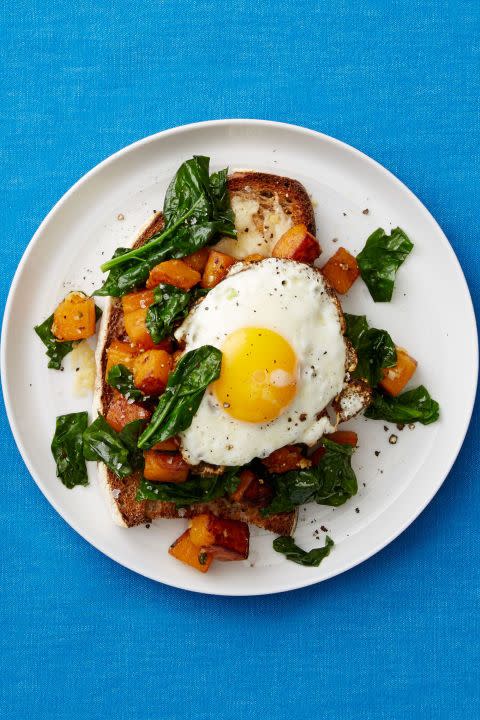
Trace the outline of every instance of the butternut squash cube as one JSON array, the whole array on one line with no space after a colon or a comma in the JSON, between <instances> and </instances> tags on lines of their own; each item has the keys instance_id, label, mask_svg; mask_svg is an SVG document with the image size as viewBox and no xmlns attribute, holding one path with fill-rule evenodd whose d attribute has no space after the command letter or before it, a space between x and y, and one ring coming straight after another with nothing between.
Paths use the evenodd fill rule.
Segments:
<instances>
[{"instance_id":1,"label":"butternut squash cube","mask_svg":"<svg viewBox=\"0 0 480 720\"><path fill-rule=\"evenodd\" d=\"M95 303L93 299L80 292L70 292L54 311L54 317L52 327L52 333L59 341L73 341L85 339L95 334L96 318L95 307Z\"/></svg>"},{"instance_id":2,"label":"butternut squash cube","mask_svg":"<svg viewBox=\"0 0 480 720\"><path fill-rule=\"evenodd\" d=\"M181 260L173 259L161 263L157 265L151 270L146 285L148 289L153 288L161 284L168 284L179 288L185 291L187 291L200 282L201 276L198 271L190 267Z\"/></svg>"},{"instance_id":3,"label":"butternut squash cube","mask_svg":"<svg viewBox=\"0 0 480 720\"><path fill-rule=\"evenodd\" d=\"M129 370L133 371L133 362L137 354L137 350L133 348L130 343L124 342L117 340L113 340L106 351L107 356L106 373L106 378L108 377L108 373L111 368L116 365L125 365Z\"/></svg>"},{"instance_id":4,"label":"butternut squash cube","mask_svg":"<svg viewBox=\"0 0 480 720\"><path fill-rule=\"evenodd\" d=\"M321 270L323 275L337 293L342 294L346 293L351 287L359 276L360 271L355 257L348 252L345 248L340 247L337 251L327 262Z\"/></svg>"},{"instance_id":5,"label":"butternut squash cube","mask_svg":"<svg viewBox=\"0 0 480 720\"><path fill-rule=\"evenodd\" d=\"M183 262L193 269L200 273L202 273L206 265L209 255L209 248L204 247L192 254L183 258Z\"/></svg>"},{"instance_id":6,"label":"butternut squash cube","mask_svg":"<svg viewBox=\"0 0 480 720\"><path fill-rule=\"evenodd\" d=\"M136 403L131 403L118 391L114 390L114 397L110 404L105 418L107 422L115 431L119 432L130 422L141 419L148 420L151 416L151 411Z\"/></svg>"},{"instance_id":7,"label":"butternut squash cube","mask_svg":"<svg viewBox=\"0 0 480 720\"><path fill-rule=\"evenodd\" d=\"M207 572L213 560L212 556L202 550L191 542L189 530L187 530L169 547L169 554L188 565L203 573Z\"/></svg>"},{"instance_id":8,"label":"butternut squash cube","mask_svg":"<svg viewBox=\"0 0 480 720\"><path fill-rule=\"evenodd\" d=\"M122 297L122 303L123 311L125 315L136 310L148 308L155 301L153 290L142 290L144 291L135 292L127 294Z\"/></svg>"},{"instance_id":9,"label":"butternut squash cube","mask_svg":"<svg viewBox=\"0 0 480 720\"><path fill-rule=\"evenodd\" d=\"M163 350L151 349L137 355L133 363L133 373L135 385L147 395L157 395L163 392L166 386L169 374L172 367L172 359L170 355Z\"/></svg>"},{"instance_id":10,"label":"butternut squash cube","mask_svg":"<svg viewBox=\"0 0 480 720\"><path fill-rule=\"evenodd\" d=\"M228 270L236 261L236 259L229 255L213 250L209 253L209 257L204 270L201 284L203 288L212 288L218 284L222 280L226 277Z\"/></svg>"},{"instance_id":11,"label":"butternut squash cube","mask_svg":"<svg viewBox=\"0 0 480 720\"><path fill-rule=\"evenodd\" d=\"M382 378L379 384L384 390L392 396L398 396L412 377L416 370L418 362L410 356L406 350L400 347L396 347L397 359L396 365L384 369Z\"/></svg>"},{"instance_id":12,"label":"butternut squash cube","mask_svg":"<svg viewBox=\"0 0 480 720\"><path fill-rule=\"evenodd\" d=\"M316 238L310 233L305 224L297 224L285 232L279 239L275 245L272 252L273 257L296 260L303 263L312 264L322 251Z\"/></svg>"},{"instance_id":13,"label":"butternut squash cube","mask_svg":"<svg viewBox=\"0 0 480 720\"><path fill-rule=\"evenodd\" d=\"M145 465L144 470L144 477L148 480L155 482L182 483L187 479L190 467L183 459L180 453L167 453L150 450L144 452Z\"/></svg>"}]
</instances>

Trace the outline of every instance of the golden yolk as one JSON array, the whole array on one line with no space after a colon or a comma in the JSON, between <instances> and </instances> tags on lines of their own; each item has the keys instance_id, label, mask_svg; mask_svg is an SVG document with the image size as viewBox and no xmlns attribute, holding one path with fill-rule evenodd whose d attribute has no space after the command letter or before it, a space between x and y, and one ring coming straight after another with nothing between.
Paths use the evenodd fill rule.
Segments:
<instances>
[{"instance_id":1,"label":"golden yolk","mask_svg":"<svg viewBox=\"0 0 480 720\"><path fill-rule=\"evenodd\" d=\"M297 364L295 353L287 341L279 334L269 329L253 327L247 327L236 330L227 337L222 348L222 362L220 378L211 386L218 400L227 413L239 420L255 423L268 422L278 417L294 398L296 390Z\"/></svg>"}]
</instances>

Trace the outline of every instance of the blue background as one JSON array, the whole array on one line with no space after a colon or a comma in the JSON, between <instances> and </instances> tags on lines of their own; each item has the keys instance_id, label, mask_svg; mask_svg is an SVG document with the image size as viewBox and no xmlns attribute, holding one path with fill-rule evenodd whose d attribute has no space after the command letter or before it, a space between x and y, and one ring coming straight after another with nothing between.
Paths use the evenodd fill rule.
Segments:
<instances>
[{"instance_id":1,"label":"blue background","mask_svg":"<svg viewBox=\"0 0 480 720\"><path fill-rule=\"evenodd\" d=\"M285 718L374 719L479 717L479 418L477 409L469 435L447 482L420 518L394 543L358 568L318 586L288 594L256 599L230 599L199 596L157 585L114 564L77 536L48 504L26 472L3 416L0 431L2 565L0 581L1 631L0 714L7 718L57 718L176 719ZM33 232L49 209L81 175L111 153L141 137L172 126L210 118L253 117L283 120L321 130L356 146L396 173L426 204L445 231L461 261L478 311L480 299L479 182L480 6L479 1L373 0L279 0L214 2L205 0L70 1L18 0L1 10L1 108L2 226L0 287L3 306L14 270Z\"/></svg>"}]
</instances>

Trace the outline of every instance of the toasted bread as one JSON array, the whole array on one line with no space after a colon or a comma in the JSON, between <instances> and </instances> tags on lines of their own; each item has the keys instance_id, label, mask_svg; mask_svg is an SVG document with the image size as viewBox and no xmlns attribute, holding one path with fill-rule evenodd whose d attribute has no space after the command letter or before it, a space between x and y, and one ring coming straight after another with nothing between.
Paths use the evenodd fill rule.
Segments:
<instances>
[{"instance_id":1,"label":"toasted bread","mask_svg":"<svg viewBox=\"0 0 480 720\"><path fill-rule=\"evenodd\" d=\"M304 223L311 233L315 235L315 220L311 201L304 187L297 181L278 176L252 172L233 173L228 182L233 205L238 207L247 197L254 212L250 214L250 237L255 233L258 242L263 237L265 242L254 250L266 256L281 233L294 224ZM168 518L189 517L208 511L225 518L245 521L281 535L292 534L296 524L297 512L283 513L264 517L257 506L247 503L236 503L225 498L206 504L200 504L180 509L173 503L157 501L137 501L135 497L141 476L137 473L121 480L103 464L99 463L99 480L105 491L112 510L113 519L120 525L127 527L148 522L156 518ZM114 390L104 381L107 358L106 349L113 339L126 340L121 300L117 298L109 298L101 323L96 356L97 372L94 403L94 413L106 414L114 396ZM238 258L252 253L243 247L237 247L245 236L245 212L241 218L235 217L239 241L228 239L219 241L218 247ZM163 228L164 221L161 213L157 213L139 233L132 246L137 247L142 245L153 235Z\"/></svg>"}]
</instances>

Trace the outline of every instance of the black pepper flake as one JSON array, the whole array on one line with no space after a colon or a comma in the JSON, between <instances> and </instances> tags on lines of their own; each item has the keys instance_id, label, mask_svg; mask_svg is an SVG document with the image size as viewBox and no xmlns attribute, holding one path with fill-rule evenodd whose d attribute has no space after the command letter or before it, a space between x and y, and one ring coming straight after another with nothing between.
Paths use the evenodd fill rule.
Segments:
<instances>
[{"instance_id":1,"label":"black pepper flake","mask_svg":"<svg viewBox=\"0 0 480 720\"><path fill-rule=\"evenodd\" d=\"M332 239L333 244L334 243L338 242L338 237L337 239L336 237Z\"/></svg>"},{"instance_id":2,"label":"black pepper flake","mask_svg":"<svg viewBox=\"0 0 480 720\"><path fill-rule=\"evenodd\" d=\"M147 523L145 527L147 528L145 529L149 529L150 528L150 524Z\"/></svg>"},{"instance_id":3,"label":"black pepper flake","mask_svg":"<svg viewBox=\"0 0 480 720\"><path fill-rule=\"evenodd\" d=\"M385 426L384 424L384 431L388 432L386 431L388 431L388 426Z\"/></svg>"},{"instance_id":4,"label":"black pepper flake","mask_svg":"<svg viewBox=\"0 0 480 720\"><path fill-rule=\"evenodd\" d=\"M396 426L399 431L402 431L404 429L405 425L404 423L397 423Z\"/></svg>"},{"instance_id":5,"label":"black pepper flake","mask_svg":"<svg viewBox=\"0 0 480 720\"><path fill-rule=\"evenodd\" d=\"M343 215L345 218L347 214L344 212L343 211Z\"/></svg>"},{"instance_id":6,"label":"black pepper flake","mask_svg":"<svg viewBox=\"0 0 480 720\"><path fill-rule=\"evenodd\" d=\"M302 422L306 421L307 417L307 414L305 413L301 413L299 417L299 420Z\"/></svg>"},{"instance_id":7,"label":"black pepper flake","mask_svg":"<svg viewBox=\"0 0 480 720\"><path fill-rule=\"evenodd\" d=\"M380 454L380 451L376 450L375 449L374 453L377 458Z\"/></svg>"},{"instance_id":8,"label":"black pepper flake","mask_svg":"<svg viewBox=\"0 0 480 720\"><path fill-rule=\"evenodd\" d=\"M362 214L367 215L369 214L369 210L370 209L366 208L362 211Z\"/></svg>"},{"instance_id":9,"label":"black pepper flake","mask_svg":"<svg viewBox=\"0 0 480 720\"><path fill-rule=\"evenodd\" d=\"M360 513L360 509L357 507L356 506L355 511L357 514Z\"/></svg>"}]
</instances>

